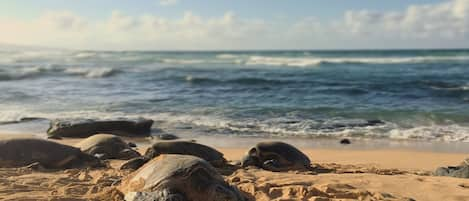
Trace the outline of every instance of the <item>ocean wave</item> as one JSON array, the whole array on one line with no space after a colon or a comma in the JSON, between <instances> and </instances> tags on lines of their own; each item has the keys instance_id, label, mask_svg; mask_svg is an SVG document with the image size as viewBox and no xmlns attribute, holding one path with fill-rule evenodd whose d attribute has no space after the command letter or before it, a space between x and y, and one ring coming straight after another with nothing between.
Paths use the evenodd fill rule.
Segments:
<instances>
[{"instance_id":1,"label":"ocean wave","mask_svg":"<svg viewBox=\"0 0 469 201\"><path fill-rule=\"evenodd\" d=\"M221 59L235 59L240 57L240 55L230 54L220 54L216 55L216 58Z\"/></svg>"},{"instance_id":2,"label":"ocean wave","mask_svg":"<svg viewBox=\"0 0 469 201\"><path fill-rule=\"evenodd\" d=\"M445 61L469 61L469 56L434 56L412 57L371 57L367 58L361 57L347 57L349 58L330 57L326 58L326 57L321 58L321 57L316 58L312 57L278 57L256 56L250 56L245 63L247 65L261 65L284 66L300 67L313 66L317 66L323 64L392 64L415 63L427 63Z\"/></svg>"},{"instance_id":3,"label":"ocean wave","mask_svg":"<svg viewBox=\"0 0 469 201\"><path fill-rule=\"evenodd\" d=\"M229 79L220 79L201 77L194 77L189 75L184 78L184 80L193 84L219 84L223 83L232 84L249 85L268 84L283 84L293 82L295 81L290 81L284 80L286 81L280 80L276 80L260 78L252 77L237 78Z\"/></svg>"},{"instance_id":4,"label":"ocean wave","mask_svg":"<svg viewBox=\"0 0 469 201\"><path fill-rule=\"evenodd\" d=\"M88 78L103 78L112 76L119 72L118 70L111 68L68 68L63 71L66 73L72 75L79 75Z\"/></svg>"},{"instance_id":5,"label":"ocean wave","mask_svg":"<svg viewBox=\"0 0 469 201\"><path fill-rule=\"evenodd\" d=\"M336 119L304 119L285 117L262 119L245 118L243 119L233 119L221 116L186 114L176 114L171 112L132 114L120 112L77 111L50 113L7 111L2 111L0 114L0 122L19 123L23 120L36 119L55 119L59 118L80 119L104 119L127 118L131 119L142 117L152 119L158 123L157 127L162 130L184 132L183 129L192 134L198 134L215 135L220 134L259 137L304 137L308 138L323 137L341 138L341 137L364 138L372 138L406 140L444 141L451 142L469 142L469 126L465 126L456 124L444 125L426 125L410 127L402 127L392 122L377 120L334 118Z\"/></svg>"},{"instance_id":6,"label":"ocean wave","mask_svg":"<svg viewBox=\"0 0 469 201\"><path fill-rule=\"evenodd\" d=\"M73 58L82 59L91 58L96 56L99 55L95 52L79 52L73 55L75 57Z\"/></svg>"},{"instance_id":7,"label":"ocean wave","mask_svg":"<svg viewBox=\"0 0 469 201\"><path fill-rule=\"evenodd\" d=\"M239 64L243 63L243 60L241 59L189 59L181 58L175 59L171 58L173 59L162 59L161 62L167 64L179 64L183 65L198 64Z\"/></svg>"},{"instance_id":8,"label":"ocean wave","mask_svg":"<svg viewBox=\"0 0 469 201\"><path fill-rule=\"evenodd\" d=\"M173 64L219 64L225 63L232 64L242 64L250 66L255 65L302 67L312 67L327 64L405 64L424 63L447 62L469 62L469 56L420 56L408 57L404 56L400 57L391 57L393 56L385 57L316 57L303 54L299 56L267 56L252 54L216 54L214 57L201 59L187 58L182 57L180 58L166 58L161 60L162 63Z\"/></svg>"},{"instance_id":9,"label":"ocean wave","mask_svg":"<svg viewBox=\"0 0 469 201\"><path fill-rule=\"evenodd\" d=\"M412 128L405 129L401 129L397 128L389 131L389 138L394 139L414 139L436 141L459 142L469 142L469 127L462 126L458 125L434 125L430 126L419 126Z\"/></svg>"},{"instance_id":10,"label":"ocean wave","mask_svg":"<svg viewBox=\"0 0 469 201\"><path fill-rule=\"evenodd\" d=\"M437 90L454 91L469 91L469 84L458 84L439 82L431 82L429 83L425 83L431 88Z\"/></svg>"},{"instance_id":11,"label":"ocean wave","mask_svg":"<svg viewBox=\"0 0 469 201\"><path fill-rule=\"evenodd\" d=\"M0 71L0 81L10 81L27 79L40 77L43 76L62 76L66 75L79 76L86 78L104 78L112 76L120 72L121 71L111 68L104 67L100 68L92 67L94 68L78 67L65 68L54 65L47 65L45 66L27 67L15 69L14 71L10 70L6 71Z\"/></svg>"},{"instance_id":12,"label":"ocean wave","mask_svg":"<svg viewBox=\"0 0 469 201\"><path fill-rule=\"evenodd\" d=\"M320 64L323 62L321 59L311 58L298 58L278 57L272 57L256 56L252 56L246 61L246 65L263 65L284 66L293 66L300 67L311 66L315 66Z\"/></svg>"}]
</instances>

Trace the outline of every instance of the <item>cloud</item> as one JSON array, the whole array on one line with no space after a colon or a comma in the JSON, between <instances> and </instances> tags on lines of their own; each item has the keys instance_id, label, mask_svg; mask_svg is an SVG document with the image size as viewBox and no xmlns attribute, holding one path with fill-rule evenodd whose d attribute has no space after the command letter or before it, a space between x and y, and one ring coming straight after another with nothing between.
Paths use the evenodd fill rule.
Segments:
<instances>
[{"instance_id":1,"label":"cloud","mask_svg":"<svg viewBox=\"0 0 469 201\"><path fill-rule=\"evenodd\" d=\"M469 0L453 0L435 4L412 5L401 11L378 12L370 10L351 10L344 13L342 17L328 21L320 20L312 15L293 22L288 20L245 18L238 16L233 12L229 11L220 16L212 17L203 17L192 12L185 12L178 18L166 18L158 15L144 14L133 16L120 11L113 11L107 18L99 20L92 20L68 11L50 11L33 20L27 20L0 18L0 42L33 45L62 47L82 49L223 49L319 49L342 48L455 48L466 47L469 42Z\"/></svg>"},{"instance_id":2,"label":"cloud","mask_svg":"<svg viewBox=\"0 0 469 201\"><path fill-rule=\"evenodd\" d=\"M159 4L163 6L168 6L175 5L175 4L179 3L179 0L159 0Z\"/></svg>"}]
</instances>

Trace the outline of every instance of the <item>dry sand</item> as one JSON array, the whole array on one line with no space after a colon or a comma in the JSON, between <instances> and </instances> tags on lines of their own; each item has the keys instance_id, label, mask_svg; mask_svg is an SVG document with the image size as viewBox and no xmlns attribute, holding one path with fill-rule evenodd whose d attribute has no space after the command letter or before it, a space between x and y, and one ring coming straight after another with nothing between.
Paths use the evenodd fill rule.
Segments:
<instances>
[{"instance_id":1,"label":"dry sand","mask_svg":"<svg viewBox=\"0 0 469 201\"><path fill-rule=\"evenodd\" d=\"M318 170L314 172L297 172L275 173L253 168L239 169L225 177L228 182L238 187L250 200L411 200L422 200L449 201L469 201L469 179L430 176L432 170L439 166L454 165L459 164L469 154L455 153L440 153L425 151L399 150L394 149L384 150L309 149L301 149L311 158ZM5 169L0 169L0 200L122 200L122 196L115 189L120 179L129 173L115 170L122 161L112 160L110 168L92 170L38 171L27 168ZM225 155L228 160L239 160L247 148L219 148ZM73 144L79 140L60 140L59 142L67 144Z\"/></svg>"}]
</instances>

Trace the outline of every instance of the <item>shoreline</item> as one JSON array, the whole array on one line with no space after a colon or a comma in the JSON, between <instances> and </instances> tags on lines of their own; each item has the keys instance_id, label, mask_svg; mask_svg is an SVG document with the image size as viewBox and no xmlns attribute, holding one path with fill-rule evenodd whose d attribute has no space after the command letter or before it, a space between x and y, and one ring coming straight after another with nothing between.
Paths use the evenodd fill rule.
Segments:
<instances>
[{"instance_id":1,"label":"shoreline","mask_svg":"<svg viewBox=\"0 0 469 201\"><path fill-rule=\"evenodd\" d=\"M414 139L371 138L345 137L309 137L285 136L286 137L270 136L261 137L255 136L248 136L211 134L207 135L189 134L185 133L183 134L175 134L182 140L194 140L200 143L221 148L248 148L258 142L263 141L281 141L289 143L299 148L314 149L327 149L367 151L368 150L397 150L416 151L442 153L450 153L469 154L469 142L449 141L434 141ZM28 132L10 132L0 131L0 139L12 137L34 137L47 139L47 134L44 132L38 132L34 133ZM148 137L122 137L123 139L134 142L143 146L149 146L154 141L159 133L155 133ZM62 138L67 141L78 142L84 138ZM339 143L341 139L349 139L352 143L345 145Z\"/></svg>"},{"instance_id":2,"label":"shoreline","mask_svg":"<svg viewBox=\"0 0 469 201\"><path fill-rule=\"evenodd\" d=\"M247 151L258 142L263 141L282 141L293 145L306 154L311 159L313 163L334 163L348 165L370 166L380 168L393 168L407 170L418 170L433 171L438 167L444 166L457 165L469 156L469 143L454 146L454 143L438 142L410 142L406 141L392 142L388 140L352 140L352 144L348 145L341 145L338 139L308 139L286 138L255 138L251 137L207 136L189 137L191 136L180 136L182 140L194 140L198 143L204 144L215 148L225 154L226 160L235 161L240 160ZM136 143L138 151L143 153L156 139L144 138L121 137L125 140ZM0 134L0 139L18 137L46 138L39 134ZM56 142L73 146L84 138L64 138L59 140L53 139L49 139ZM467 148L462 150L461 146Z\"/></svg>"}]
</instances>

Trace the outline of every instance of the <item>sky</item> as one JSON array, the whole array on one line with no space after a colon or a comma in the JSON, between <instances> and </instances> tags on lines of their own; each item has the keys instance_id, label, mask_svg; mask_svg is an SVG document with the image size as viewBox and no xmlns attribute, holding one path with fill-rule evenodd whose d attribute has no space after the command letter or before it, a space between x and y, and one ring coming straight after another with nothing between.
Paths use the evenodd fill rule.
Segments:
<instances>
[{"instance_id":1,"label":"sky","mask_svg":"<svg viewBox=\"0 0 469 201\"><path fill-rule=\"evenodd\" d=\"M469 0L288 0L100 0L77 0L73 1L59 0L43 0L39 1L21 0L0 0L0 44L8 44L90 50L233 50L256 49L390 49L413 48L469 48Z\"/></svg>"}]
</instances>

